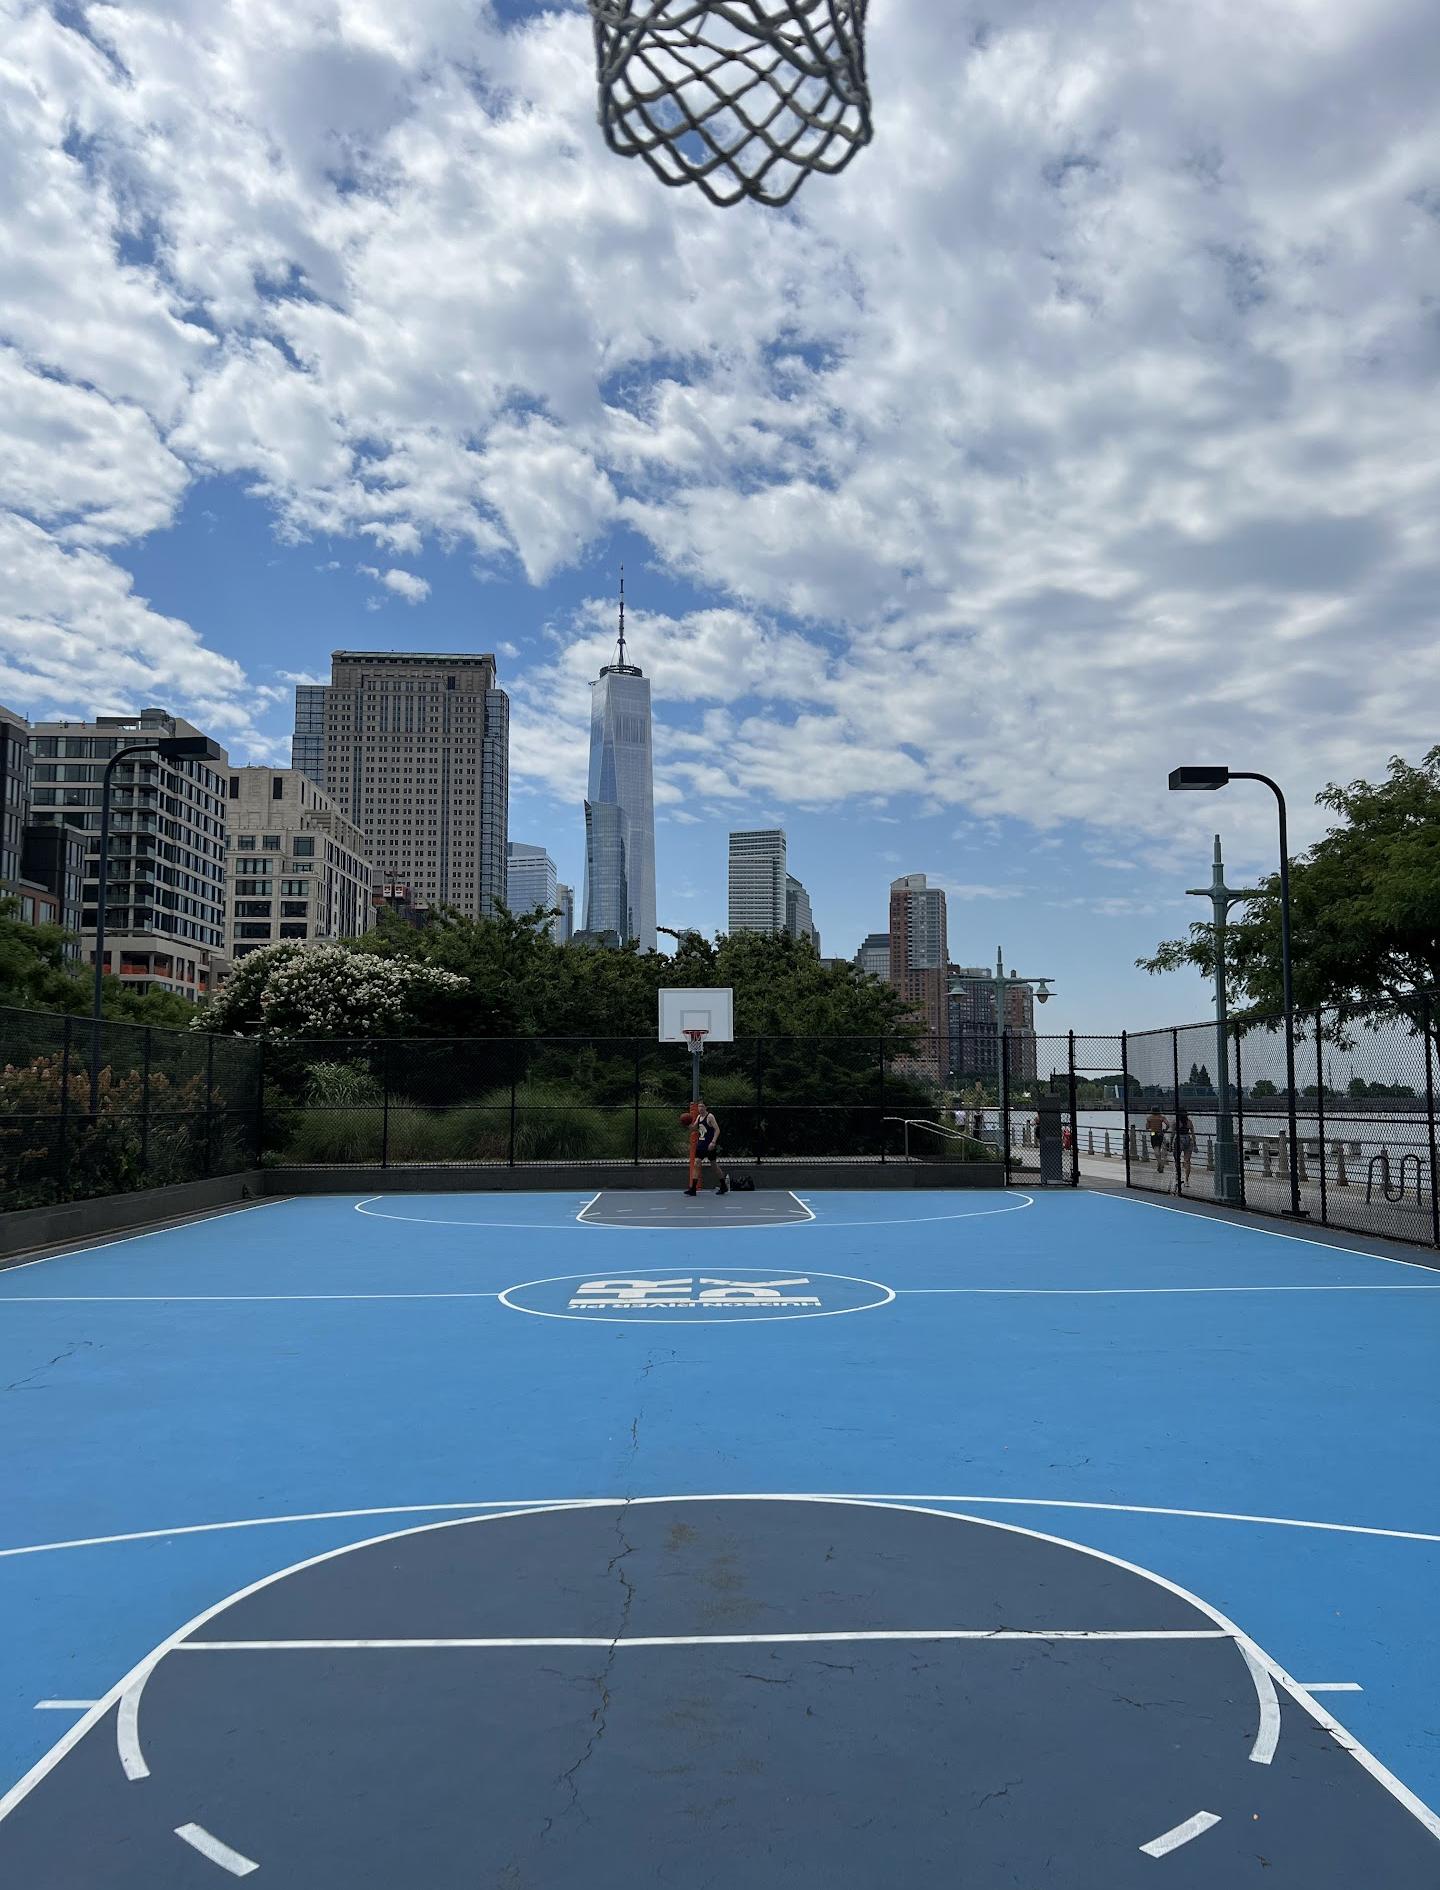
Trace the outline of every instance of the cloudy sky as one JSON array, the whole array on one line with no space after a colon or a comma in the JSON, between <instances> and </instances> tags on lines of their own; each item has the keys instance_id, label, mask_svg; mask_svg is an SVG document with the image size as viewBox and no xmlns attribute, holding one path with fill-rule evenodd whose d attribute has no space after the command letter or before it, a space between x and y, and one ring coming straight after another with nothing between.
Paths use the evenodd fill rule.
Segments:
<instances>
[{"instance_id":1,"label":"cloudy sky","mask_svg":"<svg viewBox=\"0 0 1440 1890\"><path fill-rule=\"evenodd\" d=\"M1315 836L1314 791L1424 750L1439 734L1440 43L1432 0L1089 0L872 0L869 50L877 139L840 178L811 180L789 211L718 210L602 147L584 10L515 0L0 0L0 699L34 716L173 706L226 740L235 759L287 760L293 681L325 672L333 646L494 649L514 704L512 837L545 842L578 886L589 678L609 651L617 567L626 564L634 654L655 681L661 922L723 925L726 830L783 823L830 953L883 924L889 878L922 869L949 889L952 954L1058 976L1049 1023L1100 1029L1204 1014L1198 980L1146 980L1131 961L1190 917L1218 824L1238 881L1271 860L1274 815L1260 790L1168 798L1165 772L1187 758L1269 769L1290 788L1299 843Z\"/></svg>"}]
</instances>

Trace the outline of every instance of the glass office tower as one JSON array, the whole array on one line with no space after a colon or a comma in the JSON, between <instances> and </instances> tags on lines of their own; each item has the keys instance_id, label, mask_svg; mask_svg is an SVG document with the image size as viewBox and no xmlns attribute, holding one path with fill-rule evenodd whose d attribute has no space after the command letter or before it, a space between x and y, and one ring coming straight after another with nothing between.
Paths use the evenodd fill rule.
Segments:
<instances>
[{"instance_id":1,"label":"glass office tower","mask_svg":"<svg viewBox=\"0 0 1440 1890\"><path fill-rule=\"evenodd\" d=\"M623 939L636 939L642 951L656 949L655 869L650 684L639 667L625 662L621 661L603 668L593 687L586 826L585 930L616 930Z\"/></svg>"}]
</instances>

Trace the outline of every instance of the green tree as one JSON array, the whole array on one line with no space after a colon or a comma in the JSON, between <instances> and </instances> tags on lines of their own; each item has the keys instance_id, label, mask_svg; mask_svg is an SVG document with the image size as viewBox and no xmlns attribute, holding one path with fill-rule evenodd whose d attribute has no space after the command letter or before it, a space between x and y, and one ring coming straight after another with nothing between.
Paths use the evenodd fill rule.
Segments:
<instances>
[{"instance_id":1,"label":"green tree","mask_svg":"<svg viewBox=\"0 0 1440 1890\"><path fill-rule=\"evenodd\" d=\"M89 1014L94 993L90 969L66 955L74 937L56 925L25 923L18 918L19 904L13 897L0 896L0 1007L53 1011L75 1015ZM195 1007L185 999L163 992L140 993L114 977L106 977L102 989L102 1006L105 1017L162 1025L185 1025L194 1017Z\"/></svg>"},{"instance_id":2,"label":"green tree","mask_svg":"<svg viewBox=\"0 0 1440 1890\"><path fill-rule=\"evenodd\" d=\"M1324 836L1291 864L1292 946L1296 1006L1303 1011L1334 1010L1338 1026L1396 1011L1418 1027L1426 1011L1425 994L1440 984L1440 750L1437 745L1415 767L1394 756L1384 781L1328 785L1316 800L1338 818ZM1278 873L1227 927L1227 984L1236 1022L1275 1018L1282 1010ZM1214 978L1214 926L1197 922L1185 938L1165 941L1138 965L1154 974L1190 966Z\"/></svg>"},{"instance_id":3,"label":"green tree","mask_svg":"<svg viewBox=\"0 0 1440 1890\"><path fill-rule=\"evenodd\" d=\"M1268 1098L1277 1096L1279 1092L1276 1085L1271 1079L1263 1078L1255 1082L1251 1088L1251 1095L1258 1098Z\"/></svg>"}]
</instances>

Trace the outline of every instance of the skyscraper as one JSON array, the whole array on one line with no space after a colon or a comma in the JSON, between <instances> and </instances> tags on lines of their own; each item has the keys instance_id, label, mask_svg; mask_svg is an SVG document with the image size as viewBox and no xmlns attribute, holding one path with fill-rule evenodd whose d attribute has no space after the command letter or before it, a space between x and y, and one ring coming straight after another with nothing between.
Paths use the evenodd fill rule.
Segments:
<instances>
[{"instance_id":1,"label":"skyscraper","mask_svg":"<svg viewBox=\"0 0 1440 1890\"><path fill-rule=\"evenodd\" d=\"M729 835L728 901L728 929L730 933L756 932L773 937L786 931L786 835L782 829L736 831Z\"/></svg>"},{"instance_id":2,"label":"skyscraper","mask_svg":"<svg viewBox=\"0 0 1440 1890\"><path fill-rule=\"evenodd\" d=\"M786 930L792 938L809 938L818 956L821 948L820 936L814 922L810 898L802 882L787 873L785 882Z\"/></svg>"},{"instance_id":3,"label":"skyscraper","mask_svg":"<svg viewBox=\"0 0 1440 1890\"><path fill-rule=\"evenodd\" d=\"M467 917L485 917L506 897L506 847L508 820L508 698L498 686L494 655L334 651L330 684L297 687L293 766L325 790L365 836L366 850L382 881L404 884L417 907L452 906Z\"/></svg>"},{"instance_id":4,"label":"skyscraper","mask_svg":"<svg viewBox=\"0 0 1440 1890\"><path fill-rule=\"evenodd\" d=\"M626 662L623 577L622 573L617 662L603 667L592 689L588 790L585 805L586 830L585 931L617 931L622 940L635 939L643 952L656 949L656 905L650 684L639 667Z\"/></svg>"},{"instance_id":5,"label":"skyscraper","mask_svg":"<svg viewBox=\"0 0 1440 1890\"><path fill-rule=\"evenodd\" d=\"M854 962L862 970L887 981L890 974L890 935L888 931L869 934L862 942L856 954Z\"/></svg>"},{"instance_id":6,"label":"skyscraper","mask_svg":"<svg viewBox=\"0 0 1440 1890\"><path fill-rule=\"evenodd\" d=\"M928 1039L921 1058L927 1073L938 1081L949 1068L948 952L946 898L942 889L928 887L925 873L900 876L891 883L889 979L921 1019Z\"/></svg>"},{"instance_id":7,"label":"skyscraper","mask_svg":"<svg viewBox=\"0 0 1440 1890\"><path fill-rule=\"evenodd\" d=\"M557 901L559 908L559 914L553 935L557 943L564 944L570 943L574 934L574 890L568 885L562 883L557 886Z\"/></svg>"},{"instance_id":8,"label":"skyscraper","mask_svg":"<svg viewBox=\"0 0 1440 1890\"><path fill-rule=\"evenodd\" d=\"M513 915L522 915L540 908L549 911L558 906L558 879L556 866L544 846L510 841L507 845L508 906ZM550 920L545 928L557 942L563 942L560 932L560 918Z\"/></svg>"}]
</instances>

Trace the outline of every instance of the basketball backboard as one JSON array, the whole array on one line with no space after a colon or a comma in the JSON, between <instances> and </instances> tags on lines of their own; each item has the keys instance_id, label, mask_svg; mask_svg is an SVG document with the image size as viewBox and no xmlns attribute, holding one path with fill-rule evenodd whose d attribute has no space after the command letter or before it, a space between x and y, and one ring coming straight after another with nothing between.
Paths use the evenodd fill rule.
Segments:
<instances>
[{"instance_id":1,"label":"basketball backboard","mask_svg":"<svg viewBox=\"0 0 1440 1890\"><path fill-rule=\"evenodd\" d=\"M729 988L669 988L659 990L659 1041L667 1043L685 1043L687 1030L705 1030L707 1044L733 1041L733 991Z\"/></svg>"}]
</instances>

